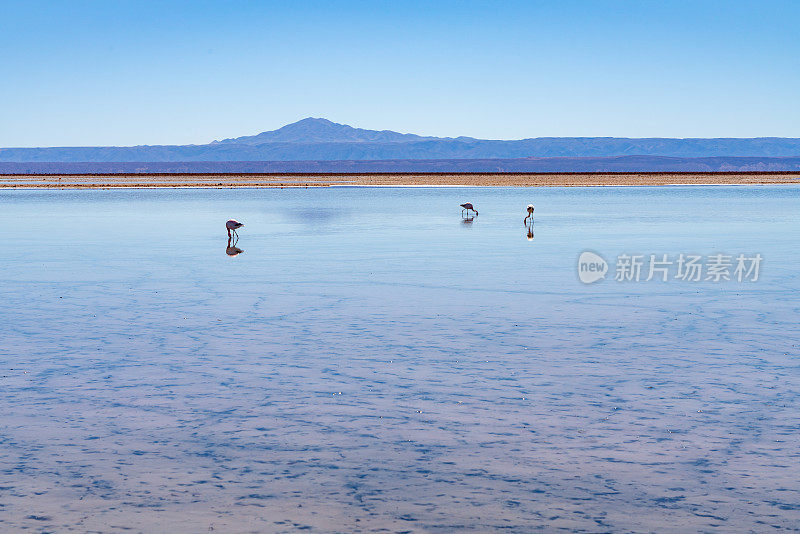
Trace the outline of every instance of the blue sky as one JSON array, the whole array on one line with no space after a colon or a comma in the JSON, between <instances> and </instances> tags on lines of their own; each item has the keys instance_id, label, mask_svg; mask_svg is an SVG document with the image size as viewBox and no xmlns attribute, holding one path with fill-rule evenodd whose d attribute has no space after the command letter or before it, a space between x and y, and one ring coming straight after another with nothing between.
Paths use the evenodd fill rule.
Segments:
<instances>
[{"instance_id":1,"label":"blue sky","mask_svg":"<svg viewBox=\"0 0 800 534\"><path fill-rule=\"evenodd\" d=\"M361 127L433 135L508 139L545 136L718 137L782 136L800 138L800 1L704 1L398 2L136 1L52 2L0 0L0 146L51 146L203 143L272 129L311 115Z\"/></svg>"}]
</instances>

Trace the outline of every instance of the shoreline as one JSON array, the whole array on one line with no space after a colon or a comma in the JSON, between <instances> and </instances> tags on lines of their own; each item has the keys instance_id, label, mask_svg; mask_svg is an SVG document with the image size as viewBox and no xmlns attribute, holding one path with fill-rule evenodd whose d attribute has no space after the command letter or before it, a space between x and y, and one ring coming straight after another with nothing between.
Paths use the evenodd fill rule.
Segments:
<instances>
[{"instance_id":1,"label":"shoreline","mask_svg":"<svg viewBox=\"0 0 800 534\"><path fill-rule=\"evenodd\" d=\"M291 188L355 186L413 187L586 187L629 186L683 186L800 184L800 172L745 172L629 173L370 173L348 174L322 173L318 174L298 173L264 174L127 174L102 175L82 174L27 175L0 175L0 189L91 189L136 188Z\"/></svg>"}]
</instances>

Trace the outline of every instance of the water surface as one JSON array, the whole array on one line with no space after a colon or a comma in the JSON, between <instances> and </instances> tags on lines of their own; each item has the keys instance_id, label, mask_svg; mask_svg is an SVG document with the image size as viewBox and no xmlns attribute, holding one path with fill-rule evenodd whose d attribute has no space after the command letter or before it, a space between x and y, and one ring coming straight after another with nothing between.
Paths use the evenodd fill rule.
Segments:
<instances>
[{"instance_id":1,"label":"water surface","mask_svg":"<svg viewBox=\"0 0 800 534\"><path fill-rule=\"evenodd\" d=\"M47 531L283 532L302 528L318 532L582 531L759 531L800 528L800 444L797 413L800 408L799 305L800 186L718 187L646 188L373 188L0 191L3 260L0 264L0 530ZM576 257L588 248L613 261L619 253L761 254L764 258L758 283L660 282L580 284L576 272ZM232 217L244 222L237 256L227 256L224 221ZM524 206L537 204L532 241L523 225ZM481 215L463 223L458 203L472 201Z\"/></svg>"}]
</instances>

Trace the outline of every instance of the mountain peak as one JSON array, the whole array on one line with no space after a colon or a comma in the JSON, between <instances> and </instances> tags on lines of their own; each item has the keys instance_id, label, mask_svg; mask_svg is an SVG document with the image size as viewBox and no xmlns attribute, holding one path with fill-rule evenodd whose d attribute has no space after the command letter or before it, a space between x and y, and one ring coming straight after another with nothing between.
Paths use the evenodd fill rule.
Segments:
<instances>
[{"instance_id":1,"label":"mountain peak","mask_svg":"<svg viewBox=\"0 0 800 534\"><path fill-rule=\"evenodd\" d=\"M256 135L223 140L218 143L234 144L257 145L268 143L364 143L368 142L395 143L411 142L428 139L439 139L432 137L424 137L412 134L404 134L388 130L379 131L356 128L343 124L336 123L324 118L308 117L275 130L262 132Z\"/></svg>"},{"instance_id":2,"label":"mountain peak","mask_svg":"<svg viewBox=\"0 0 800 534\"><path fill-rule=\"evenodd\" d=\"M324 118L307 117L296 122L288 125L284 126L284 128L289 126L298 125L333 125L344 126Z\"/></svg>"},{"instance_id":3,"label":"mountain peak","mask_svg":"<svg viewBox=\"0 0 800 534\"><path fill-rule=\"evenodd\" d=\"M349 128L349 126L336 123L324 118L308 117L286 125L274 131L283 131L302 128L305 129L329 129L332 127L344 127ZM267 133L266 131L261 133Z\"/></svg>"}]
</instances>

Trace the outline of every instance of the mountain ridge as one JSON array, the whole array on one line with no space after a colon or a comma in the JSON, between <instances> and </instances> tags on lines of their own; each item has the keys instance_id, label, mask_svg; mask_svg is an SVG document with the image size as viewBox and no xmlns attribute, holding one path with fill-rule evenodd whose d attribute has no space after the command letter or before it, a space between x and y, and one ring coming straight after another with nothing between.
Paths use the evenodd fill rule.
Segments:
<instances>
[{"instance_id":1,"label":"mountain ridge","mask_svg":"<svg viewBox=\"0 0 800 534\"><path fill-rule=\"evenodd\" d=\"M327 119L309 117L274 130L262 132L254 135L214 141L210 144L243 144L254 145L272 142L289 142L302 143L325 142L409 142L422 140L447 139L429 136L422 136L415 134L405 134L387 130L371 130L359 128L333 122Z\"/></svg>"},{"instance_id":2,"label":"mountain ridge","mask_svg":"<svg viewBox=\"0 0 800 534\"><path fill-rule=\"evenodd\" d=\"M256 134L193 145L160 145L77 147L0 148L0 162L155 162L210 161L278 161L423 160L550 158L556 157L577 158L589 157L650 156L686 158L728 157L800 158L800 139L773 137L743 138L656 138L582 137L543 137L514 140L492 140L467 137L436 137L382 130L367 130L333 122L326 119L309 117L277 129Z\"/></svg>"},{"instance_id":3,"label":"mountain ridge","mask_svg":"<svg viewBox=\"0 0 800 534\"><path fill-rule=\"evenodd\" d=\"M800 173L800 158L677 158L642 156L621 156L617 157L583 158L458 159L452 160L361 160L339 161L255 161L137 162L36 162L18 163L0 162L0 175L41 174L108 174L151 173L165 174L196 173L376 173L418 172L423 173L547 173L665 172L760 173L790 172Z\"/></svg>"}]
</instances>

